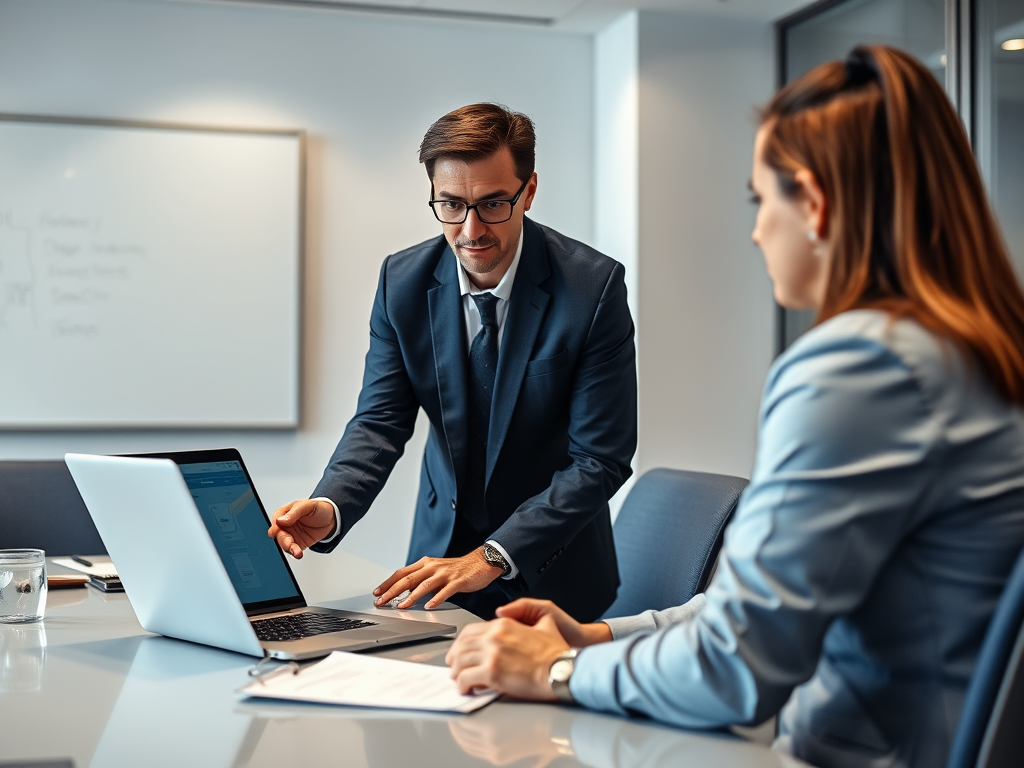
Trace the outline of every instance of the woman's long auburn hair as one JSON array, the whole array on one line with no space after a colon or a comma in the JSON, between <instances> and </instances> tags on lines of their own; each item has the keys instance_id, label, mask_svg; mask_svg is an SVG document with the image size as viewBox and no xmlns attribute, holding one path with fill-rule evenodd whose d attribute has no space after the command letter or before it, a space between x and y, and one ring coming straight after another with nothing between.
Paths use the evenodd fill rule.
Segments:
<instances>
[{"instance_id":1,"label":"woman's long auburn hair","mask_svg":"<svg viewBox=\"0 0 1024 768\"><path fill-rule=\"evenodd\" d=\"M901 51L879 45L855 48L846 62L825 63L781 89L760 114L765 135L761 159L776 172L781 191L791 197L799 192L793 177L799 169L809 169L824 192L831 262L824 300L817 314L816 324L856 307L883 309L895 317L910 317L934 333L949 338L976 357L999 392L1012 402L1024 405L1024 297L992 213L964 129L938 82L923 66Z\"/></svg>"}]
</instances>

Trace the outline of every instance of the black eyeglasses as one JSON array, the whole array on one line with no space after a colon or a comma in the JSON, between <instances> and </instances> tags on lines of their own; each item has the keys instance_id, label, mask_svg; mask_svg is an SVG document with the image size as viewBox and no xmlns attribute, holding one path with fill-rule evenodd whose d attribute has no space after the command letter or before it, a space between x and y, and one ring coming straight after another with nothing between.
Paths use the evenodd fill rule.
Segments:
<instances>
[{"instance_id":1,"label":"black eyeglasses","mask_svg":"<svg viewBox=\"0 0 1024 768\"><path fill-rule=\"evenodd\" d=\"M448 199L433 199L427 202L437 219L443 223L452 224L459 224L466 221L470 210L476 209L477 215L481 222L492 224L503 223L511 218L514 206L527 186L528 178L512 198L486 200L473 204L468 204L460 200Z\"/></svg>"}]
</instances>

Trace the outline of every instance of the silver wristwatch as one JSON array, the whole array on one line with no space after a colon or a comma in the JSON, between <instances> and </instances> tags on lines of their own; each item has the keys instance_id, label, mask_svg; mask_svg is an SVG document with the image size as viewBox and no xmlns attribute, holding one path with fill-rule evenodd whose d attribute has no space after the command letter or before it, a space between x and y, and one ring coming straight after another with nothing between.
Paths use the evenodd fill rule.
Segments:
<instances>
[{"instance_id":1,"label":"silver wristwatch","mask_svg":"<svg viewBox=\"0 0 1024 768\"><path fill-rule=\"evenodd\" d=\"M550 668L548 680L554 694L560 702L572 704L574 700L569 687L569 683L575 667L575 660L580 652L580 648L570 648L562 653L555 659Z\"/></svg>"},{"instance_id":2,"label":"silver wristwatch","mask_svg":"<svg viewBox=\"0 0 1024 768\"><path fill-rule=\"evenodd\" d=\"M508 576L512 572L512 567L501 553L492 544L486 543L483 546L483 555L487 563L495 566L501 568L504 576Z\"/></svg>"}]
</instances>

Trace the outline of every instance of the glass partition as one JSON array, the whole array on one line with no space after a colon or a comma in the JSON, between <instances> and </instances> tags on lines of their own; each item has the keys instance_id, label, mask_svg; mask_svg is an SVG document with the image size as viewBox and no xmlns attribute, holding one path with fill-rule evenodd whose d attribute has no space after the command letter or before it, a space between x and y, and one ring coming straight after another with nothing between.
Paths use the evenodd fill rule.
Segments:
<instances>
[{"instance_id":1,"label":"glass partition","mask_svg":"<svg viewBox=\"0 0 1024 768\"><path fill-rule=\"evenodd\" d=\"M966 126L998 220L1019 276L1024 280L1024 0L821 0L777 23L778 83L783 84L823 62L843 57L858 43L892 44L918 57L944 85ZM788 311L778 308L777 352L781 352L813 323L813 313Z\"/></svg>"},{"instance_id":2,"label":"glass partition","mask_svg":"<svg viewBox=\"0 0 1024 768\"><path fill-rule=\"evenodd\" d=\"M832 6L786 27L785 62L785 80L790 80L827 61L844 57L857 44L883 44L901 48L923 61L941 82L946 83L947 49L946 26L946 0L851 0Z\"/></svg>"},{"instance_id":3,"label":"glass partition","mask_svg":"<svg viewBox=\"0 0 1024 768\"><path fill-rule=\"evenodd\" d=\"M990 196L1019 276L1024 280L1024 0L987 0L977 4L976 13L977 32L976 37L975 149Z\"/></svg>"},{"instance_id":4,"label":"glass partition","mask_svg":"<svg viewBox=\"0 0 1024 768\"><path fill-rule=\"evenodd\" d=\"M788 82L824 62L844 58L857 44L882 44L897 47L914 55L928 67L956 101L958 84L950 50L953 39L947 32L947 22L954 0L847 0L843 2L820 2L780 23L779 31L779 85ZM780 307L777 316L777 353L786 348L813 324L814 312L786 310Z\"/></svg>"}]
</instances>

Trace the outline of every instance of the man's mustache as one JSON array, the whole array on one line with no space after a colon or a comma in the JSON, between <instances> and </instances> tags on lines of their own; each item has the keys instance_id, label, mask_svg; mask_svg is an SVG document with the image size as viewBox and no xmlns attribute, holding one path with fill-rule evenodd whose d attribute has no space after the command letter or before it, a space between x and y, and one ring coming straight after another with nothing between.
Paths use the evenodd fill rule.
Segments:
<instances>
[{"instance_id":1,"label":"man's mustache","mask_svg":"<svg viewBox=\"0 0 1024 768\"><path fill-rule=\"evenodd\" d=\"M457 239L454 244L457 247L480 248L499 245L499 242L493 238L481 238L476 240L463 240Z\"/></svg>"}]
</instances>

